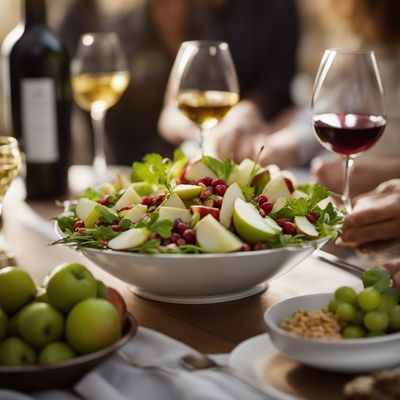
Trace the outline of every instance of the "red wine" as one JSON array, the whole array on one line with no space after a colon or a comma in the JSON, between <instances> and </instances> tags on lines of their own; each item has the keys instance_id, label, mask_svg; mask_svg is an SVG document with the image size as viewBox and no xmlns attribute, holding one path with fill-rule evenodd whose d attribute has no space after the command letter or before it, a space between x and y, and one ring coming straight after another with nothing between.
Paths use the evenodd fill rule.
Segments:
<instances>
[{"instance_id":1,"label":"red wine","mask_svg":"<svg viewBox=\"0 0 400 400\"><path fill-rule=\"evenodd\" d=\"M382 134L384 130L386 122L384 118L379 116L374 116L350 114L331 114L316 115L313 119L313 123L315 131L322 145L331 151L345 155L354 155L362 152L368 149L375 144Z\"/></svg>"},{"instance_id":2,"label":"red wine","mask_svg":"<svg viewBox=\"0 0 400 400\"><path fill-rule=\"evenodd\" d=\"M5 100L8 105L8 111L11 115L11 132L19 141L26 158L26 180L27 194L29 198L40 198L60 196L66 192L70 147L70 113L72 101L70 86L68 53L57 37L50 32L46 25L46 12L44 0L25 0L22 7L23 11L24 29L14 29L5 40L3 48Z\"/></svg>"}]
</instances>

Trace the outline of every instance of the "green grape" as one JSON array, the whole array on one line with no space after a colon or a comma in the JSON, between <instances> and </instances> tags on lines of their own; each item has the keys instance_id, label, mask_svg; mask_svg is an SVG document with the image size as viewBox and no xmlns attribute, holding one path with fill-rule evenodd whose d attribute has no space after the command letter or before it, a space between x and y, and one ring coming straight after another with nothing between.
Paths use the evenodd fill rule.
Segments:
<instances>
[{"instance_id":1,"label":"green grape","mask_svg":"<svg viewBox=\"0 0 400 400\"><path fill-rule=\"evenodd\" d=\"M364 313L361 309L356 309L355 317L354 318L352 322L353 325L363 326L364 322L365 311Z\"/></svg>"},{"instance_id":2,"label":"green grape","mask_svg":"<svg viewBox=\"0 0 400 400\"><path fill-rule=\"evenodd\" d=\"M389 317L386 313L376 311L367 312L364 318L364 324L366 328L370 331L384 331L388 328L389 324Z\"/></svg>"},{"instance_id":3,"label":"green grape","mask_svg":"<svg viewBox=\"0 0 400 400\"><path fill-rule=\"evenodd\" d=\"M336 313L338 307L341 303L341 302L334 298L329 302L328 309L329 311L333 313Z\"/></svg>"},{"instance_id":4,"label":"green grape","mask_svg":"<svg viewBox=\"0 0 400 400\"><path fill-rule=\"evenodd\" d=\"M367 337L375 337L385 335L385 332L383 331L371 331L367 333Z\"/></svg>"},{"instance_id":5,"label":"green grape","mask_svg":"<svg viewBox=\"0 0 400 400\"><path fill-rule=\"evenodd\" d=\"M357 295L355 291L350 287L343 286L343 287L338 288L335 292L335 298L339 301L343 302L348 303L355 306L357 305Z\"/></svg>"},{"instance_id":6,"label":"green grape","mask_svg":"<svg viewBox=\"0 0 400 400\"><path fill-rule=\"evenodd\" d=\"M400 331L400 305L396 305L395 307L391 309L389 316L390 324L390 328L394 331Z\"/></svg>"},{"instance_id":7,"label":"green grape","mask_svg":"<svg viewBox=\"0 0 400 400\"><path fill-rule=\"evenodd\" d=\"M396 306L397 304L397 299L392 296L381 294L381 298L380 302L378 306L375 310L376 311L385 312L383 313L389 314L392 308Z\"/></svg>"},{"instance_id":8,"label":"green grape","mask_svg":"<svg viewBox=\"0 0 400 400\"><path fill-rule=\"evenodd\" d=\"M371 311L377 307L379 305L381 297L380 293L374 288L373 287L369 287L361 291L358 295L358 303L362 310L367 311Z\"/></svg>"},{"instance_id":9,"label":"green grape","mask_svg":"<svg viewBox=\"0 0 400 400\"><path fill-rule=\"evenodd\" d=\"M365 336L365 331L362 327L358 326L349 325L344 329L342 333L344 337L349 339L354 338L360 338Z\"/></svg>"},{"instance_id":10,"label":"green grape","mask_svg":"<svg viewBox=\"0 0 400 400\"><path fill-rule=\"evenodd\" d=\"M399 292L396 288L392 287L390 287L386 289L381 293L384 295L388 296L393 297L395 298L395 302L397 303L399 298L400 293Z\"/></svg>"},{"instance_id":11,"label":"green grape","mask_svg":"<svg viewBox=\"0 0 400 400\"><path fill-rule=\"evenodd\" d=\"M356 314L356 310L355 309L351 304L346 303L342 303L337 307L336 314L340 320L349 322L354 320Z\"/></svg>"}]
</instances>

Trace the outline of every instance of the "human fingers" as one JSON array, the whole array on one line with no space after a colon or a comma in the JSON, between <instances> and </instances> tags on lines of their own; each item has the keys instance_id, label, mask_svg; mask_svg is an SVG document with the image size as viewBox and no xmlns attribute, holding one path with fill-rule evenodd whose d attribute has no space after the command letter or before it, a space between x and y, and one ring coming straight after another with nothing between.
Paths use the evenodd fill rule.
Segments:
<instances>
[{"instance_id":1,"label":"human fingers","mask_svg":"<svg viewBox=\"0 0 400 400\"><path fill-rule=\"evenodd\" d=\"M386 262L382 264L382 267L388 270L391 274L394 286L398 288L400 288L400 258L396 258Z\"/></svg>"},{"instance_id":2,"label":"human fingers","mask_svg":"<svg viewBox=\"0 0 400 400\"><path fill-rule=\"evenodd\" d=\"M357 249L360 253L365 254L371 254L387 250L399 244L400 244L400 240L395 239L393 240L386 240L374 242L363 244L357 247Z\"/></svg>"}]
</instances>

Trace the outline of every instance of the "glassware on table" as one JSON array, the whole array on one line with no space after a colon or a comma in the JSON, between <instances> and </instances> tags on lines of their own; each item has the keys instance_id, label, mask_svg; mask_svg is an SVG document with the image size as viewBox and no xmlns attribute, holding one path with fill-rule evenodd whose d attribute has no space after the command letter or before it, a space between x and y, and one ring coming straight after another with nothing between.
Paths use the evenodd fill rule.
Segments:
<instances>
[{"instance_id":1,"label":"glassware on table","mask_svg":"<svg viewBox=\"0 0 400 400\"><path fill-rule=\"evenodd\" d=\"M118 36L114 33L86 33L81 36L76 53L71 65L72 85L75 100L80 107L90 112L94 134L94 157L93 168L96 179L101 179L106 172L107 166L105 152L105 116L108 109L117 103L128 86L130 78L126 60Z\"/></svg>"},{"instance_id":2,"label":"glassware on table","mask_svg":"<svg viewBox=\"0 0 400 400\"><path fill-rule=\"evenodd\" d=\"M373 51L352 51L336 49L327 49L324 54L316 78L312 98L312 121L315 133L321 144L327 149L340 155L345 161L344 189L342 199L347 211L351 211L350 184L353 160L374 145L383 133L386 124L385 113L385 103L383 87L377 62Z\"/></svg>"},{"instance_id":3,"label":"glassware on table","mask_svg":"<svg viewBox=\"0 0 400 400\"><path fill-rule=\"evenodd\" d=\"M8 136L0 136L0 217L1 219L3 200L5 195L12 182L18 175L21 169L21 155L18 143L15 138ZM9 254L5 248L0 248L0 268L10 264L10 260L12 260L12 255Z\"/></svg>"},{"instance_id":4,"label":"glassware on table","mask_svg":"<svg viewBox=\"0 0 400 400\"><path fill-rule=\"evenodd\" d=\"M178 106L181 112L198 126L200 131L200 147L204 154L204 131L212 128L220 122L232 107L239 102L239 86L233 61L227 43L218 41L188 41L181 44L174 66L175 74L174 90Z\"/></svg>"}]
</instances>

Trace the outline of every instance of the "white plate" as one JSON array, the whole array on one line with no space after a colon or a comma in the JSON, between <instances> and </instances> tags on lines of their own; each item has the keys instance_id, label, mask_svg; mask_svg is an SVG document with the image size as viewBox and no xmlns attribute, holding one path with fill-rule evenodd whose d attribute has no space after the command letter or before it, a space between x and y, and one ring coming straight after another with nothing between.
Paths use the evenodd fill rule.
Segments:
<instances>
[{"instance_id":1,"label":"white plate","mask_svg":"<svg viewBox=\"0 0 400 400\"><path fill-rule=\"evenodd\" d=\"M228 362L231 367L237 370L243 375L259 383L266 393L270 394L274 400L297 400L298 398L294 396L277 389L268 383L263 377L265 368L272 359L279 354L273 345L268 334L263 334L251 338L239 344L231 353Z\"/></svg>"}]
</instances>

